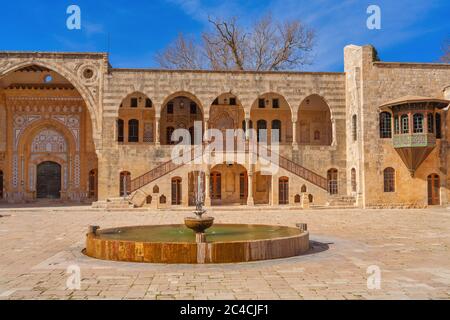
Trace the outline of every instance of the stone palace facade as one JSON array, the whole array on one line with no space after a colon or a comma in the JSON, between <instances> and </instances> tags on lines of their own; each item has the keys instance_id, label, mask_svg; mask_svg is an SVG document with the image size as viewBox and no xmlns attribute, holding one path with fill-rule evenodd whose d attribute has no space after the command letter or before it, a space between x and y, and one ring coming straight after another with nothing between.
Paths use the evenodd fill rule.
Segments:
<instances>
[{"instance_id":1,"label":"stone palace facade","mask_svg":"<svg viewBox=\"0 0 450 320\"><path fill-rule=\"evenodd\" d=\"M450 102L450 64L396 63L379 61L374 47L350 45L344 48L345 72L233 72L132 69L116 69L109 64L107 53L0 52L0 203L49 202L53 201L93 203L95 207L144 207L163 208L193 205L197 183L201 180L206 206L225 205L323 207L423 207L431 205L445 205L449 203L450 165L448 106ZM235 163L228 160L221 163L197 163L193 156L188 163L176 164L171 157L175 144L171 139L174 130L183 128L192 133L199 122L202 129L242 129L248 146L249 132L255 131L259 140L265 131L269 142L274 131L279 131L278 170L270 175L263 171L261 163ZM207 147L204 141L191 149ZM243 152L245 156L252 152L247 146Z\"/></svg>"}]
</instances>

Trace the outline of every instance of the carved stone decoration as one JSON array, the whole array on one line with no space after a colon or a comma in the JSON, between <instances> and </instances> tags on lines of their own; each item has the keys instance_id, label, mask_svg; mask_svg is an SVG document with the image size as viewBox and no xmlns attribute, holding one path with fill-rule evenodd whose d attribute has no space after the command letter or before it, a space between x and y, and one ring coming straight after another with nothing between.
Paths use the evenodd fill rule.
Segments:
<instances>
[{"instance_id":1,"label":"carved stone decoration","mask_svg":"<svg viewBox=\"0 0 450 320\"><path fill-rule=\"evenodd\" d=\"M63 169L63 189L64 191L67 190L68 186L68 168L67 164L64 164Z\"/></svg>"},{"instance_id":2,"label":"carved stone decoration","mask_svg":"<svg viewBox=\"0 0 450 320\"><path fill-rule=\"evenodd\" d=\"M16 152L13 156L13 188L17 188L18 186L18 156Z\"/></svg>"},{"instance_id":3,"label":"carved stone decoration","mask_svg":"<svg viewBox=\"0 0 450 320\"><path fill-rule=\"evenodd\" d=\"M29 164L29 187L30 191L34 191L35 189L34 179L35 175L34 171L35 167L35 165L33 164Z\"/></svg>"},{"instance_id":4,"label":"carved stone decoration","mask_svg":"<svg viewBox=\"0 0 450 320\"><path fill-rule=\"evenodd\" d=\"M63 153L67 151L67 143L64 137L58 132L51 129L44 129L36 135L32 142L31 152L36 153L41 153L45 152L50 153Z\"/></svg>"},{"instance_id":5,"label":"carved stone decoration","mask_svg":"<svg viewBox=\"0 0 450 320\"><path fill-rule=\"evenodd\" d=\"M16 115L14 118L14 135L13 137L14 141L13 146L14 144L14 151L17 151L18 144L22 133L31 123L35 122L40 119L41 119L41 115Z\"/></svg>"},{"instance_id":6,"label":"carved stone decoration","mask_svg":"<svg viewBox=\"0 0 450 320\"><path fill-rule=\"evenodd\" d=\"M51 118L60 122L66 126L71 132L72 133L76 143L76 151L78 152L80 148L80 117L77 115L55 115Z\"/></svg>"},{"instance_id":7,"label":"carved stone decoration","mask_svg":"<svg viewBox=\"0 0 450 320\"><path fill-rule=\"evenodd\" d=\"M74 184L75 188L81 187L80 186L80 155L78 154L75 155L74 164Z\"/></svg>"},{"instance_id":8,"label":"carved stone decoration","mask_svg":"<svg viewBox=\"0 0 450 320\"><path fill-rule=\"evenodd\" d=\"M96 83L96 82L98 78L98 67L92 64L84 64L80 66L79 66L77 70L77 74L79 79L81 79L84 84L89 85Z\"/></svg>"}]
</instances>

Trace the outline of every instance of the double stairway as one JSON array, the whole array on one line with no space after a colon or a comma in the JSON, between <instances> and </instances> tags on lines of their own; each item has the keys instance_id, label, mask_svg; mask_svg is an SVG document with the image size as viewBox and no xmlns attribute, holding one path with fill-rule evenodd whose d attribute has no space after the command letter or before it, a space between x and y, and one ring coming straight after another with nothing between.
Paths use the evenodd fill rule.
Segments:
<instances>
[{"instance_id":1,"label":"double stairway","mask_svg":"<svg viewBox=\"0 0 450 320\"><path fill-rule=\"evenodd\" d=\"M122 208L133 207L142 207L148 195L143 189L150 184L178 169L186 165L186 161L176 161L170 160L161 164L142 175L132 180L130 186L130 194L127 199L121 198L120 203L117 203L117 206ZM297 176L326 191L327 191L327 179L320 175L280 155L274 154L277 156L278 162L276 165ZM190 157L188 163L193 161L197 158L203 156L203 149L204 145L192 147ZM271 151L263 148L257 148L259 151L249 151L257 155L271 161ZM328 204L331 206L340 204L336 203L337 200L331 199ZM345 205L354 205L354 201L348 200ZM115 201L110 201L110 207L116 207ZM245 153L249 152L248 145ZM353 197L347 197L353 199Z\"/></svg>"}]
</instances>

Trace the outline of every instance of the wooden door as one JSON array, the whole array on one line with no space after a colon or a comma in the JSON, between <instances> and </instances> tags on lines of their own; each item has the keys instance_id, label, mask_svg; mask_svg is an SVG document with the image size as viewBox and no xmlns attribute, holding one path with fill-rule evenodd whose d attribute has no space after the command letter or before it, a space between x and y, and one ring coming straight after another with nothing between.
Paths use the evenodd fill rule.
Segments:
<instances>
[{"instance_id":1,"label":"wooden door","mask_svg":"<svg viewBox=\"0 0 450 320\"><path fill-rule=\"evenodd\" d=\"M439 205L440 203L440 177L436 174L432 174L427 177L428 190L428 204L431 205Z\"/></svg>"}]
</instances>

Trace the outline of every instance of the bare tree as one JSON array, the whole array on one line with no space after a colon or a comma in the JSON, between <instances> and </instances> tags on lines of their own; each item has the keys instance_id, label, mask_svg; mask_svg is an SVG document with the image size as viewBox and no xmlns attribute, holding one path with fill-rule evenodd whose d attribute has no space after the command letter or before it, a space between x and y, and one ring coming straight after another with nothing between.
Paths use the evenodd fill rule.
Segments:
<instances>
[{"instance_id":1,"label":"bare tree","mask_svg":"<svg viewBox=\"0 0 450 320\"><path fill-rule=\"evenodd\" d=\"M189 69L194 70L206 68L202 60L201 48L197 45L192 37L186 38L181 32L175 41L169 45L166 49L162 51L157 53L155 58L157 62L162 68L167 69L178 69L187 70Z\"/></svg>"},{"instance_id":2,"label":"bare tree","mask_svg":"<svg viewBox=\"0 0 450 320\"><path fill-rule=\"evenodd\" d=\"M210 32L204 33L202 37L204 42L204 47L212 69L219 70L246 70L244 65L248 44L245 32L238 26L237 19L233 18L228 21L220 21L209 18L209 22L213 25L214 29Z\"/></svg>"},{"instance_id":3,"label":"bare tree","mask_svg":"<svg viewBox=\"0 0 450 320\"><path fill-rule=\"evenodd\" d=\"M254 27L249 47L252 54L251 69L258 70L277 70L294 69L300 66L312 63L309 55L313 48L315 35L313 31L304 26L300 21L290 21L282 23L275 23L270 15L268 15L256 23Z\"/></svg>"},{"instance_id":4,"label":"bare tree","mask_svg":"<svg viewBox=\"0 0 450 320\"><path fill-rule=\"evenodd\" d=\"M296 69L311 63L311 54L314 44L315 36L314 32L299 21L289 21L282 23L275 22L269 14L248 28L241 27L236 17L226 20L222 20L209 18L212 29L202 34L202 42L197 46L193 40L186 40L183 35L179 35L175 42L170 45L162 52L158 54L156 60L162 68L230 70L244 70L273 71L291 69Z\"/></svg>"}]
</instances>

